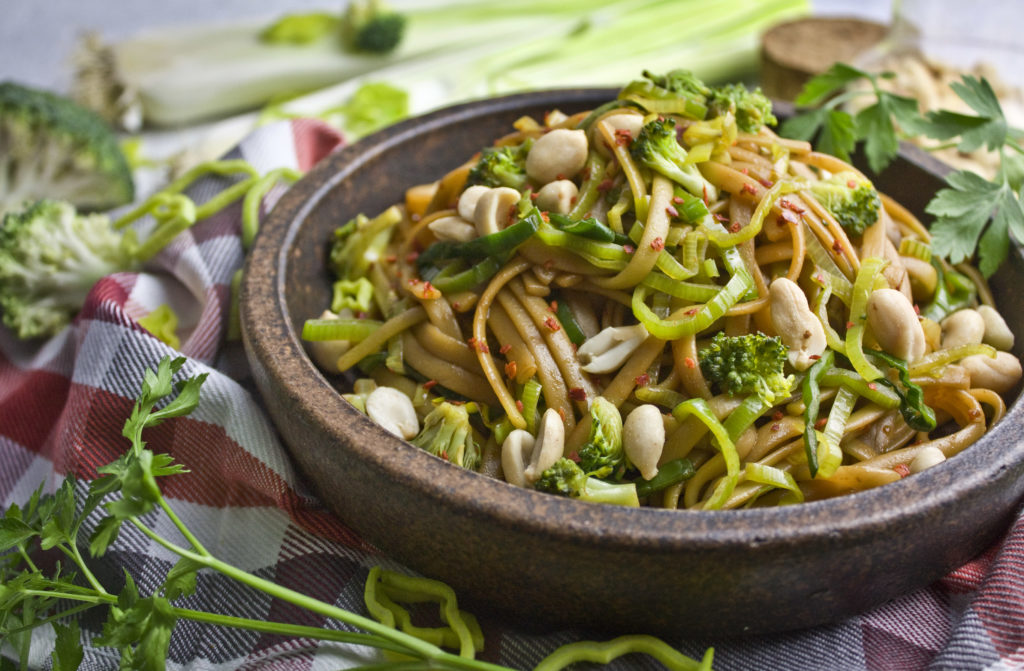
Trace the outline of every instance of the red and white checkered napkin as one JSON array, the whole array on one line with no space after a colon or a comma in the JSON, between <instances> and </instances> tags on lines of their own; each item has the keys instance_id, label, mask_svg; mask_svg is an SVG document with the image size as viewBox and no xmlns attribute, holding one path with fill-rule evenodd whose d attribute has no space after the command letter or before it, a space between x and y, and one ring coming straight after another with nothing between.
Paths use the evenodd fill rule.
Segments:
<instances>
[{"instance_id":1,"label":"red and white checkered napkin","mask_svg":"<svg viewBox=\"0 0 1024 671\"><path fill-rule=\"evenodd\" d=\"M146 440L153 449L168 452L191 472L161 481L171 505L213 553L231 563L340 606L362 612L363 582L371 564L400 568L338 521L305 489L249 383L249 373L239 343L225 341L230 279L243 260L237 206L195 226L162 252L143 273L121 273L97 282L75 324L45 343L18 341L0 326L0 506L24 501L42 481L52 490L67 472L87 480L127 447L120 431L141 385L141 374L168 354L188 357L183 374L209 373L197 411L149 430ZM717 669L1024 669L1024 523L1018 521L1002 542L981 557L937 583L841 624L774 636L725 640L674 640L670 642L695 658L713 644ZM354 667L376 658L372 650L182 623L171 640L170 669L332 669ZM342 143L338 135L318 122L292 121L260 128L232 154L250 161L262 172L282 165L305 170ZM243 616L338 627L213 575L203 573L186 606ZM607 638L606 634L573 630L553 631L545 635L514 630L484 618L485 659L519 669L531 668L557 645L586 638ZM175 558L127 526L96 574L114 576L129 569L144 593L159 585ZM183 342L177 353L141 328L136 320L164 302L182 316ZM118 655L111 649L89 649L82 669L117 669ZM617 669L657 669L656 663L634 656L618 661ZM209 180L189 191L198 202L222 186ZM42 668L47 662L50 643L41 635L33 660ZM94 632L101 624L93 619L82 624Z\"/></svg>"}]
</instances>

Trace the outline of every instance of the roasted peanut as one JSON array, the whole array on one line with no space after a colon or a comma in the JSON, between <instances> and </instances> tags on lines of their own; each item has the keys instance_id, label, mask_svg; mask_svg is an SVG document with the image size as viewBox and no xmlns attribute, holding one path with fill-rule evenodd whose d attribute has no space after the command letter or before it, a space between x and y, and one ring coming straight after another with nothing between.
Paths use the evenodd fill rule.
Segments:
<instances>
[{"instance_id":1,"label":"roasted peanut","mask_svg":"<svg viewBox=\"0 0 1024 671\"><path fill-rule=\"evenodd\" d=\"M578 188L573 181L561 179L546 184L538 191L535 203L540 210L564 214L568 213L572 208L578 195Z\"/></svg>"},{"instance_id":2,"label":"roasted peanut","mask_svg":"<svg viewBox=\"0 0 1024 671\"><path fill-rule=\"evenodd\" d=\"M637 468L644 479L652 479L658 472L658 463L661 457L665 441L664 421L660 410L656 405L644 404L633 409L626 418L623 427L623 446L628 460Z\"/></svg>"},{"instance_id":3,"label":"roasted peanut","mask_svg":"<svg viewBox=\"0 0 1024 671\"><path fill-rule=\"evenodd\" d=\"M529 464L524 470L524 475L526 482L531 484L539 478L541 474L563 456L565 437L565 429L563 420L557 411L549 407L543 414L531 454Z\"/></svg>"},{"instance_id":4,"label":"roasted peanut","mask_svg":"<svg viewBox=\"0 0 1024 671\"><path fill-rule=\"evenodd\" d=\"M639 134L643 126L643 115L639 113L622 112L608 115L599 122L606 126L611 131L613 136L617 136L628 134L630 138L636 138ZM598 151L605 156L610 156L612 152L606 142L602 140L597 143Z\"/></svg>"},{"instance_id":5,"label":"roasted peanut","mask_svg":"<svg viewBox=\"0 0 1024 671\"><path fill-rule=\"evenodd\" d=\"M960 361L960 365L969 373L971 386L991 389L999 393L1007 392L1015 386L1022 376L1022 368L1020 360L1012 354L1007 352L997 352L995 357L979 354L966 357Z\"/></svg>"},{"instance_id":6,"label":"roasted peanut","mask_svg":"<svg viewBox=\"0 0 1024 671\"><path fill-rule=\"evenodd\" d=\"M481 196L489 191L491 187L477 184L466 188L460 195L456 207L458 215L464 219L469 221L473 221L477 204Z\"/></svg>"},{"instance_id":7,"label":"roasted peanut","mask_svg":"<svg viewBox=\"0 0 1024 671\"><path fill-rule=\"evenodd\" d=\"M375 422L389 432L401 438L410 439L416 436L419 431L419 421L410 398L399 390L392 387L380 386L373 390L366 398L366 414Z\"/></svg>"},{"instance_id":8,"label":"roasted peanut","mask_svg":"<svg viewBox=\"0 0 1024 671\"><path fill-rule=\"evenodd\" d=\"M534 438L528 431L517 429L509 433L501 447L501 459L503 475L507 482L520 487L525 487L527 483L525 473L525 460L531 455L535 442Z\"/></svg>"},{"instance_id":9,"label":"roasted peanut","mask_svg":"<svg viewBox=\"0 0 1024 671\"><path fill-rule=\"evenodd\" d=\"M473 219L478 234L482 236L498 232L503 229L509 224L516 205L522 197L518 190L508 187L490 188L479 196L474 209Z\"/></svg>"},{"instance_id":10,"label":"roasted peanut","mask_svg":"<svg viewBox=\"0 0 1024 671\"><path fill-rule=\"evenodd\" d=\"M990 345L1001 351L1008 351L1012 349L1015 341L1014 335L999 312L991 306L982 305L975 309L984 321L984 333L982 342Z\"/></svg>"},{"instance_id":11,"label":"roasted peanut","mask_svg":"<svg viewBox=\"0 0 1024 671\"><path fill-rule=\"evenodd\" d=\"M819 318L810 310L805 293L796 283L784 277L774 279L769 288L771 318L772 326L789 350L789 362L798 370L806 370L823 353L827 345L824 330Z\"/></svg>"},{"instance_id":12,"label":"roasted peanut","mask_svg":"<svg viewBox=\"0 0 1024 671\"><path fill-rule=\"evenodd\" d=\"M867 324L878 343L884 351L909 362L919 359L925 353L926 343L924 331L919 318L910 300L901 292L895 289L884 288L873 291L870 295L867 304Z\"/></svg>"},{"instance_id":13,"label":"roasted peanut","mask_svg":"<svg viewBox=\"0 0 1024 671\"><path fill-rule=\"evenodd\" d=\"M558 179L570 179L580 171L586 162L588 153L588 143L585 130L559 128L546 133L536 140L530 149L526 159L525 168L528 176L540 184L545 184Z\"/></svg>"},{"instance_id":14,"label":"roasted peanut","mask_svg":"<svg viewBox=\"0 0 1024 671\"><path fill-rule=\"evenodd\" d=\"M437 239L441 241L446 241L465 242L477 237L477 230L473 223L467 221L460 216L444 216L433 220L427 226L434 234Z\"/></svg>"},{"instance_id":15,"label":"roasted peanut","mask_svg":"<svg viewBox=\"0 0 1024 671\"><path fill-rule=\"evenodd\" d=\"M963 345L978 344L982 343L985 331L985 321L976 310L967 308L956 311L941 321L942 333L941 348L948 349Z\"/></svg>"},{"instance_id":16,"label":"roasted peanut","mask_svg":"<svg viewBox=\"0 0 1024 671\"><path fill-rule=\"evenodd\" d=\"M607 327L581 344L577 350L577 357L584 371L595 374L608 373L618 369L649 335L642 323L629 326Z\"/></svg>"}]
</instances>

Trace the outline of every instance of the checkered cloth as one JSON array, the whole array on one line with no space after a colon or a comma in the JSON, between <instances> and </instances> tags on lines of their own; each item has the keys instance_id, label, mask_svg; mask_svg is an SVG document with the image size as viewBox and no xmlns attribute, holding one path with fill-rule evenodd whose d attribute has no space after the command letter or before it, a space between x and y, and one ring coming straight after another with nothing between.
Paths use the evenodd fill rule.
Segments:
<instances>
[{"instance_id":1,"label":"checkered cloth","mask_svg":"<svg viewBox=\"0 0 1024 671\"><path fill-rule=\"evenodd\" d=\"M371 565L403 570L341 523L305 488L262 409L238 342L226 340L232 274L243 262L238 206L200 223L180 236L141 273L120 273L98 281L73 325L47 342L22 342L0 327L0 505L23 502L42 481L51 492L68 472L87 480L127 447L120 431L141 385L141 373L167 355L186 355L185 374L209 373L197 411L148 430L147 443L157 451L166 451L191 472L161 480L168 501L211 552L232 564L342 607L362 613L362 586ZM934 584L841 624L772 636L726 640L674 640L669 642L695 658L714 645L716 670L811 669L1024 669L1024 523L1018 521L1001 542L973 561ZM291 671L352 668L377 659L375 651L182 622L171 640L168 669L276 669ZM283 166L306 170L343 142L337 134L315 121L291 121L260 128L232 153L263 171ZM195 594L180 605L229 614L328 627L339 626L203 571ZM480 658L518 669L529 669L559 644L608 636L579 630L526 633L483 619L486 647ZM176 558L127 526L110 553L97 563L96 574L113 579L127 568L144 594L158 586ZM138 325L138 319L165 302L182 318L180 350L176 352ZM112 649L87 649L83 670L117 669L118 655ZM52 643L45 632L38 632L32 664L45 669ZM189 193L198 203L224 186L218 177L198 183ZM616 663L618 669L660 669L651 660L631 656ZM83 621L83 629L98 634L102 617ZM175 533L156 513L151 521L163 534ZM264 210L281 194L268 195Z\"/></svg>"}]
</instances>

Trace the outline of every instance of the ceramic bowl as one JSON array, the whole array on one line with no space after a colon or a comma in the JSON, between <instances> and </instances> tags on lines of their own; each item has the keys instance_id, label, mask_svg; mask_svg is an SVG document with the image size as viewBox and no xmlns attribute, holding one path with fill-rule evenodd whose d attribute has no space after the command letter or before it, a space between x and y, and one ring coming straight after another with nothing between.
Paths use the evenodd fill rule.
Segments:
<instances>
[{"instance_id":1,"label":"ceramic bowl","mask_svg":"<svg viewBox=\"0 0 1024 671\"><path fill-rule=\"evenodd\" d=\"M970 448L937 467L886 486L844 497L782 508L691 512L588 504L515 487L451 465L387 433L347 403L338 392L343 381L320 373L297 336L305 319L318 316L330 298L330 282L325 263L331 231L358 213L374 214L401 200L406 187L435 179L508 130L518 116L589 109L615 95L609 90L561 90L508 96L459 105L400 123L335 153L316 167L283 197L264 224L248 259L242 296L242 319L247 355L264 402L302 475L339 518L383 552L425 575L449 582L469 608L510 618L521 625L587 626L614 632L707 635L777 632L842 620L937 579L989 546L1007 527L1024 492L1024 444L1020 441L1021 407L1015 403L1001 423ZM876 183L918 214L941 183L942 167L909 148ZM1021 286L1024 281L1024 264L1017 251L992 283L1013 331L1022 333Z\"/></svg>"}]
</instances>

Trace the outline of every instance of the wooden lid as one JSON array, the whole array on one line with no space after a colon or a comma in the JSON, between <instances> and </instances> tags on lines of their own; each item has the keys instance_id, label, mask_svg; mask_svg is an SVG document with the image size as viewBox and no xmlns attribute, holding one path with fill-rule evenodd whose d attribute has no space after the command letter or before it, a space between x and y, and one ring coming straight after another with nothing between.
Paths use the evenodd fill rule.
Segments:
<instances>
[{"instance_id":1,"label":"wooden lid","mask_svg":"<svg viewBox=\"0 0 1024 671\"><path fill-rule=\"evenodd\" d=\"M852 62L855 58L880 42L888 32L888 26L875 22L849 17L809 17L779 24L766 32L762 39L761 88L769 97L791 101L800 91L804 83L810 78L825 71L836 62Z\"/></svg>"}]
</instances>

